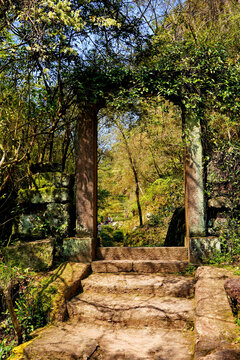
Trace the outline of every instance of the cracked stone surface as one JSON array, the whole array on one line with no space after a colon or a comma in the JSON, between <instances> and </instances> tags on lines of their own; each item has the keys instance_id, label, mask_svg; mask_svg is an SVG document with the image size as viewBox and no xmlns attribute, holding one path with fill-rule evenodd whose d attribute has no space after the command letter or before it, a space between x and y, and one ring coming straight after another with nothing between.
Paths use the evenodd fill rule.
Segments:
<instances>
[{"instance_id":1,"label":"cracked stone surface","mask_svg":"<svg viewBox=\"0 0 240 360\"><path fill-rule=\"evenodd\" d=\"M196 274L196 279L172 274L141 274L123 273L111 274L107 273L91 275L82 281L83 292L68 302L69 320L50 327L39 332L37 337L24 346L21 357L11 358L13 360L170 360L240 360L240 347L237 341L239 330L234 321L224 288L223 283L233 274L229 271L212 267L199 267ZM195 297L193 296L195 285Z\"/></svg>"},{"instance_id":2,"label":"cracked stone surface","mask_svg":"<svg viewBox=\"0 0 240 360\"><path fill-rule=\"evenodd\" d=\"M160 296L169 296L190 298L194 296L194 291L195 279L191 277L159 274L152 274L151 276L144 274L108 274L101 273L97 274L94 274L87 279L82 281L82 284L84 291L94 291L100 293L104 293L102 292L123 294L125 293L132 294L140 292L147 295L152 294Z\"/></svg>"},{"instance_id":3,"label":"cracked stone surface","mask_svg":"<svg viewBox=\"0 0 240 360\"><path fill-rule=\"evenodd\" d=\"M113 328L109 326L95 326L92 324L82 324L78 322L69 322L57 327L52 327L47 330L34 342L25 348L25 359L44 360L64 360L81 359L86 360L91 359L118 360L122 359L127 360L137 360L158 359L168 360L172 359L179 360L188 360L192 359L192 342L187 332L160 329L155 331L150 328L144 328L140 329L132 328Z\"/></svg>"},{"instance_id":4,"label":"cracked stone surface","mask_svg":"<svg viewBox=\"0 0 240 360\"><path fill-rule=\"evenodd\" d=\"M196 276L197 280L195 293L196 307L196 311L195 330L196 334L195 347L195 359L225 359L223 355L209 354L216 349L220 348L225 357L228 350L224 350L224 346L234 343L239 335L239 331L238 327L234 322L233 316L224 288L224 283L229 277L233 276L231 272L225 269L210 267L207 266L198 268ZM237 344L235 347L235 351L240 351L240 349ZM229 358L230 354L227 359L235 359L235 357Z\"/></svg>"}]
</instances>

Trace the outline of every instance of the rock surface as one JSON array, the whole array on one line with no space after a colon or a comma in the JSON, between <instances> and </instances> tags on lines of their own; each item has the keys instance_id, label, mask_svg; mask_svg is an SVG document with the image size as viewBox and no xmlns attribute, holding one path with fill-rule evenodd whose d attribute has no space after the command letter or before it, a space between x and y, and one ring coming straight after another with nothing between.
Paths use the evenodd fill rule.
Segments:
<instances>
[{"instance_id":1,"label":"rock surface","mask_svg":"<svg viewBox=\"0 0 240 360\"><path fill-rule=\"evenodd\" d=\"M224 288L224 281L233 274L228 270L209 267L200 267L197 272L196 278L180 276L175 274L144 274L120 273L116 274L100 273L94 273L82 281L83 292L68 302L68 310L70 317L68 322L60 323L43 330L37 337L22 348L20 357L13 357L14 360L69 360L77 359L88 360L232 360L240 359L240 346L236 342L239 333L238 327L234 321ZM196 288L194 303L194 284ZM16 347L15 353L19 352Z\"/></svg>"},{"instance_id":2,"label":"rock surface","mask_svg":"<svg viewBox=\"0 0 240 360\"><path fill-rule=\"evenodd\" d=\"M100 273L112 273L125 272L148 273L177 273L185 270L189 265L188 261L178 261L170 260L172 261L162 260L101 260L99 261L94 261L92 264L92 268L93 272Z\"/></svg>"},{"instance_id":3,"label":"rock surface","mask_svg":"<svg viewBox=\"0 0 240 360\"><path fill-rule=\"evenodd\" d=\"M239 334L238 326L234 323L234 319L227 298L224 288L224 283L229 276L233 276L231 272L225 269L221 269L207 266L198 268L196 276L197 276L197 281L195 291L196 308L195 331L195 358L198 359L205 358L204 356L209 355L213 351L217 349L225 350L224 347L235 342ZM237 345L236 346L235 352L240 351ZM209 357L206 359L216 359L213 357Z\"/></svg>"},{"instance_id":4,"label":"rock surface","mask_svg":"<svg viewBox=\"0 0 240 360\"><path fill-rule=\"evenodd\" d=\"M164 260L171 261L169 260L188 261L188 253L187 248L183 247L124 247L97 247L96 258L99 260Z\"/></svg>"},{"instance_id":5,"label":"rock surface","mask_svg":"<svg viewBox=\"0 0 240 360\"><path fill-rule=\"evenodd\" d=\"M91 262L93 257L93 241L91 237L86 237L87 236L80 238L81 237L77 237L67 238L63 239L63 243L62 247L63 249L62 253L63 257L69 259L70 261L87 262Z\"/></svg>"},{"instance_id":6,"label":"rock surface","mask_svg":"<svg viewBox=\"0 0 240 360\"><path fill-rule=\"evenodd\" d=\"M224 283L224 287L227 294L230 305L232 309L233 314L238 317L239 317L240 307L240 278L237 278L233 279L229 279Z\"/></svg>"},{"instance_id":7,"label":"rock surface","mask_svg":"<svg viewBox=\"0 0 240 360\"><path fill-rule=\"evenodd\" d=\"M67 307L66 303L81 290L81 282L90 272L90 265L78 263L65 263L58 268L52 275L52 277L55 280L49 284L52 285L58 289L57 293L53 296L53 309L50 315L51 321L64 321L66 313Z\"/></svg>"},{"instance_id":8,"label":"rock surface","mask_svg":"<svg viewBox=\"0 0 240 360\"><path fill-rule=\"evenodd\" d=\"M193 355L193 334L194 310L193 299L186 299L185 295L192 297L194 290L194 282L192 278L186 278L182 276L147 274L149 275L133 274L92 274L82 282L83 288L83 293L73 299L68 303L69 321L49 328L44 331L33 341L26 346L23 351L22 359L35 360L85 359L120 360L147 360L151 359L160 360L191 360Z\"/></svg>"},{"instance_id":9,"label":"rock surface","mask_svg":"<svg viewBox=\"0 0 240 360\"><path fill-rule=\"evenodd\" d=\"M38 241L30 242L22 242L14 246L5 247L3 251L5 261L13 265L18 266L22 268L30 268L37 271L41 270L45 270L49 269L52 265L53 259L53 240L47 239Z\"/></svg>"}]
</instances>

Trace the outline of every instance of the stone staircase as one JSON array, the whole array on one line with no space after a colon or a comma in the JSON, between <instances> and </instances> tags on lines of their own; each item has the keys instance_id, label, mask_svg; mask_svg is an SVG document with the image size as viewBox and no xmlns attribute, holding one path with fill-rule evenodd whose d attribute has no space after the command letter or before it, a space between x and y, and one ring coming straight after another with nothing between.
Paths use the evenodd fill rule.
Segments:
<instances>
[{"instance_id":1,"label":"stone staircase","mask_svg":"<svg viewBox=\"0 0 240 360\"><path fill-rule=\"evenodd\" d=\"M94 273L88 278L82 281L83 292L68 303L68 312L71 319L77 319L82 326L96 332L98 341L95 353L90 359L102 359L106 360L119 359L139 360L144 359L163 359L188 360L192 359L193 330L194 326L194 306L193 302L194 288L194 280L183 276L152 274L134 274Z\"/></svg>"},{"instance_id":2,"label":"stone staircase","mask_svg":"<svg viewBox=\"0 0 240 360\"><path fill-rule=\"evenodd\" d=\"M103 247L97 249L96 256L96 260L92 264L92 272L103 273L133 272L138 273L175 273L184 271L188 265L188 255L187 248L183 247L148 247L150 248L142 247Z\"/></svg>"},{"instance_id":3,"label":"stone staircase","mask_svg":"<svg viewBox=\"0 0 240 360\"><path fill-rule=\"evenodd\" d=\"M240 347L237 341L238 332L237 327L234 323L223 285L225 280L232 274L228 270L205 267L199 268L195 277L172 272L183 269L187 264L187 250L183 248L174 249L162 248L104 248L97 251L98 260L92 263L93 274L81 281L81 288L78 295L72 298L67 304L69 318L67 322L61 322L39 332L36 338L28 343L21 349L23 356L12 359L17 360L125 360L236 360L240 359ZM167 269L160 273L153 273L153 269ZM118 270L125 268L124 273ZM135 265L141 263L141 268ZM167 255L170 259L168 265ZM131 267L126 266L130 263Z\"/></svg>"}]
</instances>

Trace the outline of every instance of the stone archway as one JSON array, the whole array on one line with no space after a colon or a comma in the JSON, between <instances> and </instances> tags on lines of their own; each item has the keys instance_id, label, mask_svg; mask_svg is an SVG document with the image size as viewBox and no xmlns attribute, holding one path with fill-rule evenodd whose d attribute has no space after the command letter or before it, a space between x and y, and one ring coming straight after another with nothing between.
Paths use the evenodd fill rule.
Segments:
<instances>
[{"instance_id":1,"label":"stone archway","mask_svg":"<svg viewBox=\"0 0 240 360\"><path fill-rule=\"evenodd\" d=\"M94 258L95 250L97 242L96 238L97 236L97 109L93 106L84 110L81 115L81 120L78 125L77 132L78 136L77 147L76 176L76 234L79 239L82 239L82 246L86 251L88 260ZM206 215L205 192L205 182L203 160L203 151L200 119L193 113L189 112L183 113L183 119L185 126L185 162L184 170L185 188L185 204L186 236L185 247L189 248L189 260L191 257L191 252L195 250L191 244L191 238L198 239L206 236Z\"/></svg>"}]
</instances>

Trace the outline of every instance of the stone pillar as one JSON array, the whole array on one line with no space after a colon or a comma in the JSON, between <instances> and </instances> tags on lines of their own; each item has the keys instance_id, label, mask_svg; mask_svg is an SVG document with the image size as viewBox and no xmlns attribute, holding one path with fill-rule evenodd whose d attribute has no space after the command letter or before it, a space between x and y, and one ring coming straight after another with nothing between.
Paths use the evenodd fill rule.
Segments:
<instances>
[{"instance_id":1,"label":"stone pillar","mask_svg":"<svg viewBox=\"0 0 240 360\"><path fill-rule=\"evenodd\" d=\"M93 239L93 247L95 247L97 234L97 109L93 106L89 106L82 111L77 126L77 134L76 153L77 157L76 164L76 232L77 236L88 235Z\"/></svg>"},{"instance_id":2,"label":"stone pillar","mask_svg":"<svg viewBox=\"0 0 240 360\"><path fill-rule=\"evenodd\" d=\"M187 238L192 237L199 237L206 236L206 210L204 188L204 181L203 152L201 134L201 128L200 119L194 113L189 111L185 115L185 198L186 222Z\"/></svg>"}]
</instances>

